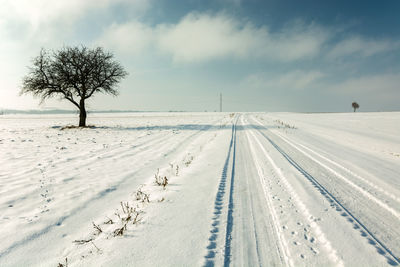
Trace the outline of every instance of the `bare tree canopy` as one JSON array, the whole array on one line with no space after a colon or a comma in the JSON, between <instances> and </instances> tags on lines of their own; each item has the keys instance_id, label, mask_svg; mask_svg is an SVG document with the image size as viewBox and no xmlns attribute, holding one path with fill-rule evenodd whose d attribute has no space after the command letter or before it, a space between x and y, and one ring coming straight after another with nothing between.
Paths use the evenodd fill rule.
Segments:
<instances>
[{"instance_id":1,"label":"bare tree canopy","mask_svg":"<svg viewBox=\"0 0 400 267\"><path fill-rule=\"evenodd\" d=\"M357 102L353 102L352 105L352 106L354 110L355 113L356 109L360 108L359 107L359 104Z\"/></svg>"},{"instance_id":2,"label":"bare tree canopy","mask_svg":"<svg viewBox=\"0 0 400 267\"><path fill-rule=\"evenodd\" d=\"M68 100L76 106L80 111L80 119L79 126L86 126L86 115L85 100L100 92L113 95L117 95L116 85L129 74L124 69L119 62L115 61L112 53L106 52L100 47L90 49L84 46L78 46L76 47L65 47L57 51L51 51L41 50L39 56L33 59L33 67L29 67L29 72L24 78L21 94L31 93L35 96L40 97L42 101L48 98L57 97Z\"/></svg>"}]
</instances>

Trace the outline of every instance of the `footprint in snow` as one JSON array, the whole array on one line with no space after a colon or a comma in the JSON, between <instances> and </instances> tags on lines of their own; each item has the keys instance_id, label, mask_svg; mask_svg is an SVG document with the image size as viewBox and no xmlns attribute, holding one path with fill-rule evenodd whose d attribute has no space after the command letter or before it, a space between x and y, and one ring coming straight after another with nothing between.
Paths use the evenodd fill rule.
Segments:
<instances>
[{"instance_id":1,"label":"footprint in snow","mask_svg":"<svg viewBox=\"0 0 400 267\"><path fill-rule=\"evenodd\" d=\"M315 255L319 254L319 251L316 249L312 247L311 246L311 250Z\"/></svg>"},{"instance_id":2,"label":"footprint in snow","mask_svg":"<svg viewBox=\"0 0 400 267\"><path fill-rule=\"evenodd\" d=\"M366 237L367 236L366 232L362 231L361 232L361 236Z\"/></svg>"}]
</instances>

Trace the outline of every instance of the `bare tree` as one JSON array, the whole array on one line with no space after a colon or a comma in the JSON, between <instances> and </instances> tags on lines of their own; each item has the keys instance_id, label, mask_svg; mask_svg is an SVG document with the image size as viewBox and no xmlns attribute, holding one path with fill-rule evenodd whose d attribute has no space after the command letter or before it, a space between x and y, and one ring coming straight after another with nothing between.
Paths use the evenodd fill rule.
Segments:
<instances>
[{"instance_id":1,"label":"bare tree","mask_svg":"<svg viewBox=\"0 0 400 267\"><path fill-rule=\"evenodd\" d=\"M354 110L355 113L357 108L358 109L359 108L359 104L357 102L353 102L352 105L352 106Z\"/></svg>"},{"instance_id":2,"label":"bare tree","mask_svg":"<svg viewBox=\"0 0 400 267\"><path fill-rule=\"evenodd\" d=\"M42 102L48 98L57 97L68 100L76 106L80 112L79 126L86 126L86 120L87 114L85 105L85 101L96 93L102 92L116 96L118 93L115 86L128 74L120 64L119 62L115 61L112 53L106 52L100 47L90 49L84 46L79 46L75 47L65 47L57 51L51 51L41 50L39 56L33 59L33 67L29 67L29 72L23 79L23 85L20 94L32 93L35 96L40 97Z\"/></svg>"}]
</instances>

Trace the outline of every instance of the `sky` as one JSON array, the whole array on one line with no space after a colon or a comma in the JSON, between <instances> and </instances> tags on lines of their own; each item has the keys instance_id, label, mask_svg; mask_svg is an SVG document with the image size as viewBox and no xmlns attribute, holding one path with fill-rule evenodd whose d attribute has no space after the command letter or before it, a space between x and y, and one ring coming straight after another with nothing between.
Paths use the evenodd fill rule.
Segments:
<instances>
[{"instance_id":1,"label":"sky","mask_svg":"<svg viewBox=\"0 0 400 267\"><path fill-rule=\"evenodd\" d=\"M65 100L48 100L40 105L40 100L30 95L19 96L23 77L27 74L33 58L38 55L41 49L56 50L66 46L84 45L88 47L102 47L113 54L129 73L128 77L119 84L119 96L96 95L89 100L88 107L92 110L194 111L219 111L219 95L222 94L224 111L268 111L311 112L352 112L351 102L358 101L361 111L400 111L400 1L394 0L377 1L261 0L60 0L0 0L0 109L76 109L71 103Z\"/></svg>"}]
</instances>

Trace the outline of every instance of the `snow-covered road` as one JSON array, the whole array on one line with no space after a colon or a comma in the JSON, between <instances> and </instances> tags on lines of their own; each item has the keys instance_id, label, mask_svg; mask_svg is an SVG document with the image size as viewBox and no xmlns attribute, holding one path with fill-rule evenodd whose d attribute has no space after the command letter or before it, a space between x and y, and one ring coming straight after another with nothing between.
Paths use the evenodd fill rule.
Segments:
<instances>
[{"instance_id":1,"label":"snow-covered road","mask_svg":"<svg viewBox=\"0 0 400 267\"><path fill-rule=\"evenodd\" d=\"M379 266L400 265L400 113L328 114L264 113L229 114L218 113L139 114L94 116L92 123L104 127L80 130L76 129L61 130L57 127L71 122L68 116L19 117L7 116L0 118L0 211L0 266L18 266L23 265L54 266L60 263L70 266L269 266L274 265L297 266ZM165 189L155 184L155 175L169 178ZM126 219L128 206L134 208L140 221ZM115 229L124 229L122 235L115 235ZM143 193L149 196L149 201L143 199Z\"/></svg>"},{"instance_id":2,"label":"snow-covered road","mask_svg":"<svg viewBox=\"0 0 400 267\"><path fill-rule=\"evenodd\" d=\"M371 175L363 177L350 170L341 162L334 161L330 155L324 156L309 147L304 142L291 140L291 136L297 133L289 126L276 128L270 121L262 122L258 118L251 117L245 122L251 130L245 132L253 138L249 138L249 147L256 147L260 152L252 152L255 164L263 160L261 175L268 180L269 196L273 196L275 208L278 214L278 220L284 229L283 238L283 247L287 244L286 249L289 262L295 266L304 264L329 265L378 265L387 264L394 265L399 264L400 245L398 187L394 187L390 193L369 179ZM334 152L340 154L340 146ZM319 151L324 151L324 147L320 147ZM389 180L395 181L396 176Z\"/></svg>"},{"instance_id":3,"label":"snow-covered road","mask_svg":"<svg viewBox=\"0 0 400 267\"><path fill-rule=\"evenodd\" d=\"M226 198L226 213L225 227L220 227L225 233L225 239L220 241L221 255L207 260L207 265L259 266L282 265L296 266L361 265L371 266L398 265L400 252L399 175L382 178L393 183L382 186L374 182L375 176L371 173L363 177L353 171L340 160L329 154L323 155L310 147L304 142L291 140L298 130L280 121L276 122L261 115L241 115L234 130L232 155L233 159L230 165L230 178L225 190L230 193ZM387 164L382 158L376 157L370 161L380 161ZM335 153L342 154L341 147L335 147ZM318 150L324 151L324 146ZM398 163L393 168L399 168Z\"/></svg>"}]
</instances>

